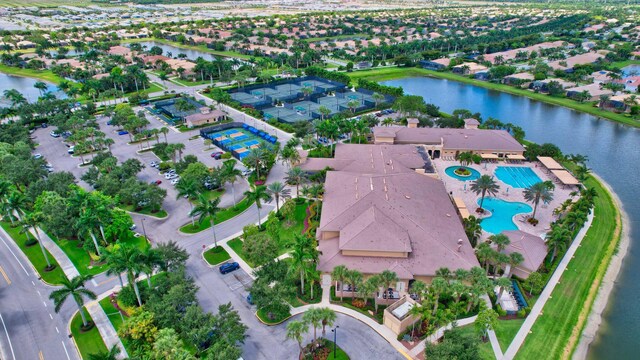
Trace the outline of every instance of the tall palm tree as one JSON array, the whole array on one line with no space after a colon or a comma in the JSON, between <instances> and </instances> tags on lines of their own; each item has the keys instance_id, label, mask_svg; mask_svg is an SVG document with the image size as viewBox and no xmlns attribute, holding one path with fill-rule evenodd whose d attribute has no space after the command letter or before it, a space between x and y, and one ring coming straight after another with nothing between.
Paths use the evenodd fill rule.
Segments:
<instances>
[{"instance_id":1,"label":"tall palm tree","mask_svg":"<svg viewBox=\"0 0 640 360\"><path fill-rule=\"evenodd\" d=\"M257 147L259 148L252 149L249 153L243 160L244 164L256 171L256 179L260 180L260 169L267 163L269 154L263 147Z\"/></svg>"},{"instance_id":2,"label":"tall palm tree","mask_svg":"<svg viewBox=\"0 0 640 360\"><path fill-rule=\"evenodd\" d=\"M185 144L181 143L176 143L175 145L174 143L174 148L177 152L179 157L179 160L182 161L182 154L186 147Z\"/></svg>"},{"instance_id":3,"label":"tall palm tree","mask_svg":"<svg viewBox=\"0 0 640 360\"><path fill-rule=\"evenodd\" d=\"M333 326L333 325L337 318L335 311L332 310L328 308L321 308L320 311L322 327L322 335L325 336L326 334L326 326L330 326L329 327Z\"/></svg>"},{"instance_id":4,"label":"tall palm tree","mask_svg":"<svg viewBox=\"0 0 640 360\"><path fill-rule=\"evenodd\" d=\"M307 324L303 321L292 321L287 325L287 329L286 338L295 340L298 344L301 352L303 349L302 345L303 335L308 332L308 328Z\"/></svg>"},{"instance_id":5,"label":"tall palm tree","mask_svg":"<svg viewBox=\"0 0 640 360\"><path fill-rule=\"evenodd\" d=\"M506 235L501 233L502 234L496 234L492 235L488 238L492 243L496 245L498 251L501 252L510 244L510 240Z\"/></svg>"},{"instance_id":6,"label":"tall palm tree","mask_svg":"<svg viewBox=\"0 0 640 360\"><path fill-rule=\"evenodd\" d=\"M167 136L168 131L169 133L169 129L166 127L161 127L159 130L159 132L163 134L165 139L165 143L168 143Z\"/></svg>"},{"instance_id":7,"label":"tall palm tree","mask_svg":"<svg viewBox=\"0 0 640 360\"><path fill-rule=\"evenodd\" d=\"M158 252L150 246L148 246L143 250L141 252L141 271L147 275L147 283L150 290L151 288L151 277L156 267L162 263L162 258Z\"/></svg>"},{"instance_id":8,"label":"tall palm tree","mask_svg":"<svg viewBox=\"0 0 640 360\"><path fill-rule=\"evenodd\" d=\"M313 307L305 312L302 319L313 327L313 343L315 344L317 340L317 328L321 327L323 316L321 308Z\"/></svg>"},{"instance_id":9,"label":"tall palm tree","mask_svg":"<svg viewBox=\"0 0 640 360\"><path fill-rule=\"evenodd\" d=\"M190 215L193 211L193 205L192 200L196 199L200 192L200 188L194 179L186 178L187 179L182 179L176 184L176 188L177 192L176 199L178 199L182 197L186 197L188 202L190 206ZM194 216L191 216L191 220L192 226L195 226L195 221Z\"/></svg>"},{"instance_id":10,"label":"tall palm tree","mask_svg":"<svg viewBox=\"0 0 640 360\"><path fill-rule=\"evenodd\" d=\"M378 275L381 282L385 286L384 290L385 290L392 287L393 283L397 282L398 278L396 273L389 270L384 270Z\"/></svg>"},{"instance_id":11,"label":"tall palm tree","mask_svg":"<svg viewBox=\"0 0 640 360\"><path fill-rule=\"evenodd\" d=\"M549 248L553 250L552 255L550 262L553 263L559 251L563 251L566 249L569 242L571 238L571 232L567 229L561 226L555 225L557 226L553 226L546 239L546 243Z\"/></svg>"},{"instance_id":12,"label":"tall palm tree","mask_svg":"<svg viewBox=\"0 0 640 360\"><path fill-rule=\"evenodd\" d=\"M70 280L63 277L62 283L62 287L52 292L49 297L53 301L55 306L54 310L57 314L66 300L70 296L73 298L77 305L81 316L84 328L88 328L89 325L83 310L84 298L88 298L94 301L97 297L95 293L85 288L85 282L90 280L93 276L80 275Z\"/></svg>"},{"instance_id":13,"label":"tall palm tree","mask_svg":"<svg viewBox=\"0 0 640 360\"><path fill-rule=\"evenodd\" d=\"M203 222L204 220L208 218L212 231L214 239L214 245L217 249L217 239L215 230L215 226L214 222L215 216L220 210L219 206L220 198L216 198L210 201L205 194L199 194L197 198L196 205L192 210L189 215L193 217L198 215L199 219L199 222Z\"/></svg>"},{"instance_id":14,"label":"tall palm tree","mask_svg":"<svg viewBox=\"0 0 640 360\"><path fill-rule=\"evenodd\" d=\"M9 215L12 225L14 225L13 214L20 220L27 202L26 196L22 193L14 189L9 194L6 198L6 210L8 211Z\"/></svg>"},{"instance_id":15,"label":"tall palm tree","mask_svg":"<svg viewBox=\"0 0 640 360\"><path fill-rule=\"evenodd\" d=\"M481 195L481 201L479 205L479 209L483 209L483 202L486 195L487 194L495 196L498 192L499 186L493 178L487 175L483 175L471 183L470 189L477 195Z\"/></svg>"},{"instance_id":16,"label":"tall palm tree","mask_svg":"<svg viewBox=\"0 0 640 360\"><path fill-rule=\"evenodd\" d=\"M46 91L48 87L46 83L41 81L36 81L33 86L35 88L39 91L40 97Z\"/></svg>"},{"instance_id":17,"label":"tall palm tree","mask_svg":"<svg viewBox=\"0 0 640 360\"><path fill-rule=\"evenodd\" d=\"M279 213L279 202L281 198L284 199L290 198L290 189L287 189L283 183L279 182L273 182L267 186L267 190L270 195L275 199L277 208L276 213Z\"/></svg>"},{"instance_id":18,"label":"tall palm tree","mask_svg":"<svg viewBox=\"0 0 640 360\"><path fill-rule=\"evenodd\" d=\"M50 271L53 267L51 264L43 243L41 240L40 235L38 228L42 221L43 216L40 212L31 213L27 214L23 217L22 222L28 229L32 229L34 231L43 255L47 264L46 270Z\"/></svg>"},{"instance_id":19,"label":"tall palm tree","mask_svg":"<svg viewBox=\"0 0 640 360\"><path fill-rule=\"evenodd\" d=\"M98 256L101 256L101 250L94 232L97 223L97 219L90 209L85 209L81 211L80 216L76 223L76 227L80 233L87 234L89 235L93 242Z\"/></svg>"},{"instance_id":20,"label":"tall palm tree","mask_svg":"<svg viewBox=\"0 0 640 360\"><path fill-rule=\"evenodd\" d=\"M291 248L290 257L292 261L291 269L295 271L299 271L301 284L301 293L304 294L304 290L305 270L306 264L312 259L310 249L312 245L311 238L300 234L295 234L293 242Z\"/></svg>"},{"instance_id":21,"label":"tall palm tree","mask_svg":"<svg viewBox=\"0 0 640 360\"><path fill-rule=\"evenodd\" d=\"M500 277L495 280L495 285L499 287L498 299L501 299L502 293L503 295L504 290L511 290L513 285L512 286L512 282L509 278L505 277Z\"/></svg>"},{"instance_id":22,"label":"tall palm tree","mask_svg":"<svg viewBox=\"0 0 640 360\"><path fill-rule=\"evenodd\" d=\"M337 265L332 271L331 276L335 283L335 290L337 293L338 289L338 282L342 285L343 285L349 270L343 265ZM340 300L342 303L343 297L342 291L340 291L340 292Z\"/></svg>"},{"instance_id":23,"label":"tall palm tree","mask_svg":"<svg viewBox=\"0 0 640 360\"><path fill-rule=\"evenodd\" d=\"M521 253L517 252L514 252L509 254L509 272L504 273L507 278L510 274L511 270L520 264L524 261L524 257Z\"/></svg>"},{"instance_id":24,"label":"tall palm tree","mask_svg":"<svg viewBox=\"0 0 640 360\"><path fill-rule=\"evenodd\" d=\"M288 170L287 173L285 180L288 185L295 185L296 187L296 197L299 197L299 186L305 181L306 177L307 177L305 172L299 167L295 167Z\"/></svg>"},{"instance_id":25,"label":"tall palm tree","mask_svg":"<svg viewBox=\"0 0 640 360\"><path fill-rule=\"evenodd\" d=\"M239 169L235 168L236 161L232 159L224 161L221 170L222 176L225 180L225 181L230 183L232 188L232 192L233 202L234 206L236 206L236 201L235 188L234 184L237 180L237 179L242 177L242 173Z\"/></svg>"},{"instance_id":26,"label":"tall palm tree","mask_svg":"<svg viewBox=\"0 0 640 360\"><path fill-rule=\"evenodd\" d=\"M489 244L485 242L481 242L476 248L476 254L480 262L484 264L485 274L488 274L488 267L489 263L493 258L495 254L495 251L491 248Z\"/></svg>"},{"instance_id":27,"label":"tall palm tree","mask_svg":"<svg viewBox=\"0 0 640 360\"><path fill-rule=\"evenodd\" d=\"M133 287L139 306L142 306L142 301L139 290L136 280L136 276L141 272L142 266L142 256L141 252L137 247L129 245L122 245L116 250L122 253L118 256L121 256L123 260L122 266L126 269L128 283Z\"/></svg>"},{"instance_id":28,"label":"tall palm tree","mask_svg":"<svg viewBox=\"0 0 640 360\"><path fill-rule=\"evenodd\" d=\"M257 208L258 214L258 226L261 227L261 217L260 210L262 207L262 201L267 202L271 201L272 197L267 191L265 186L261 185L262 186L255 186L251 189L244 192L245 196L250 203L254 201Z\"/></svg>"},{"instance_id":29,"label":"tall palm tree","mask_svg":"<svg viewBox=\"0 0 640 360\"><path fill-rule=\"evenodd\" d=\"M434 300L434 306L432 314L435 314L437 310L439 304L439 300L440 296L448 290L449 284L446 280L440 277L435 277L432 282L429 288L429 292L430 292Z\"/></svg>"},{"instance_id":30,"label":"tall palm tree","mask_svg":"<svg viewBox=\"0 0 640 360\"><path fill-rule=\"evenodd\" d=\"M355 295L357 284L359 284L362 280L362 273L356 270L349 270L346 275L346 278L348 282L352 287L352 291L354 295Z\"/></svg>"},{"instance_id":31,"label":"tall palm tree","mask_svg":"<svg viewBox=\"0 0 640 360\"><path fill-rule=\"evenodd\" d=\"M532 219L535 219L537 208L540 201L546 204L553 200L553 194L547 185L543 182L538 182L525 189L523 193L525 200L534 204L534 210L532 215Z\"/></svg>"},{"instance_id":32,"label":"tall palm tree","mask_svg":"<svg viewBox=\"0 0 640 360\"><path fill-rule=\"evenodd\" d=\"M119 279L120 285L123 289L124 285L121 273L126 271L126 259L123 257L124 253L118 250L119 244L116 244L114 249L106 249L101 257L101 261L105 262L108 268L107 271L107 275L117 275Z\"/></svg>"}]
</instances>

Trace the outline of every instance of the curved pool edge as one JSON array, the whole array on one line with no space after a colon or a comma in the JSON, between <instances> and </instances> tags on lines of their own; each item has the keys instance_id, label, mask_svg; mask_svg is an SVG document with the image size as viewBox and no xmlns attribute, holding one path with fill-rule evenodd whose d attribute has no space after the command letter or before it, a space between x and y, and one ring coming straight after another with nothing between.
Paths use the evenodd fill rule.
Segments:
<instances>
[{"instance_id":1,"label":"curved pool edge","mask_svg":"<svg viewBox=\"0 0 640 360\"><path fill-rule=\"evenodd\" d=\"M511 204L516 204L516 203L524 205L530 208L528 211L518 212L511 217L511 221L516 228L513 230L518 230L522 231L518 225L515 218L516 216L524 214L529 214L533 212L533 207L527 203L519 201L509 201L504 199L498 198L489 197L484 199L485 201L491 199L500 201ZM481 222L486 219L488 219L494 216L495 212L484 208L485 212L489 213L489 215L484 217L480 218ZM482 223L481 227L484 232L495 235L502 233L504 231L510 231L503 229L499 232L495 233L482 228ZM476 204L479 208L480 197L476 200Z\"/></svg>"},{"instance_id":2,"label":"curved pool edge","mask_svg":"<svg viewBox=\"0 0 640 360\"><path fill-rule=\"evenodd\" d=\"M588 313L586 322L580 332L578 342L572 350L573 359L586 359L591 345L597 338L599 329L603 319L603 314L607 307L609 300L617 279L622 269L622 264L624 259L628 253L630 242L630 221L623 204L617 194L607 182L595 173L590 174L608 191L618 212L621 222L622 227L620 231L620 237L617 246L618 251L609 258L609 263L601 280L595 297Z\"/></svg>"}]
</instances>

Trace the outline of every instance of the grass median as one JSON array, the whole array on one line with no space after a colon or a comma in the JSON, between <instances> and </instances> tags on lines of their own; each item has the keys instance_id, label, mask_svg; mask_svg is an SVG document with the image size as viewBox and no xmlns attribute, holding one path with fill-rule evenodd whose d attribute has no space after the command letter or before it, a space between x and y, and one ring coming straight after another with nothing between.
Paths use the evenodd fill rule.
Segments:
<instances>
[{"instance_id":1,"label":"grass median","mask_svg":"<svg viewBox=\"0 0 640 360\"><path fill-rule=\"evenodd\" d=\"M243 199L235 205L228 208L224 208L215 215L214 222L215 224L219 224L236 216L248 209L253 203L253 202ZM195 225L192 225L190 222L179 229L182 233L192 234L200 232L210 228L210 222L208 216L202 221L195 220Z\"/></svg>"},{"instance_id":2,"label":"grass median","mask_svg":"<svg viewBox=\"0 0 640 360\"><path fill-rule=\"evenodd\" d=\"M589 314L600 285L611 259L617 248L621 233L621 215L611 196L605 187L592 176L584 184L597 190L598 195L595 199L594 220L582 242L543 309L543 314L536 321L516 356L516 359L530 359L537 358L543 350L546 358L555 359L566 359L570 358L576 346Z\"/></svg>"},{"instance_id":3,"label":"grass median","mask_svg":"<svg viewBox=\"0 0 640 360\"><path fill-rule=\"evenodd\" d=\"M640 122L625 114L620 114L598 108L594 106L595 102L580 102L564 97L556 97L519 88L503 84L493 83L487 81L483 81L447 72L442 72L412 67L405 68L398 67L386 68L358 71L347 73L353 81L362 78L372 81L385 81L407 77L426 76L455 81L488 89L525 97L550 104L561 106L598 117L636 127L640 127Z\"/></svg>"},{"instance_id":4,"label":"grass median","mask_svg":"<svg viewBox=\"0 0 640 360\"><path fill-rule=\"evenodd\" d=\"M59 285L66 276L54 257L46 250L50 263L56 267L52 270L47 272L45 269L47 265L39 244L28 246L25 245L26 239L25 233L21 233L19 227L11 227L11 222L0 222L0 224L27 257L39 274L42 279L46 282L53 285Z\"/></svg>"},{"instance_id":5,"label":"grass median","mask_svg":"<svg viewBox=\"0 0 640 360\"><path fill-rule=\"evenodd\" d=\"M218 246L205 251L203 255L208 264L214 266L219 264L230 259L231 257L223 247Z\"/></svg>"},{"instance_id":6,"label":"grass median","mask_svg":"<svg viewBox=\"0 0 640 360\"><path fill-rule=\"evenodd\" d=\"M76 312L71 323L71 331L75 342L81 355L82 359L89 359L91 354L103 353L107 351L107 348L101 336L97 327L93 326L90 330L85 332L81 330L82 323L82 319L79 312ZM88 312L83 308L86 315L87 321L93 321Z\"/></svg>"}]
</instances>

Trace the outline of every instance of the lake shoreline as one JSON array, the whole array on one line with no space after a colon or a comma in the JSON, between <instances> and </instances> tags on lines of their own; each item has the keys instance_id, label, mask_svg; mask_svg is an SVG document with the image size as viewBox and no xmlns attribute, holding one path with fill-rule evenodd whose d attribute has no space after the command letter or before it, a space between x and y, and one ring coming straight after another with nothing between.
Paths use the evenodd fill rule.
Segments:
<instances>
[{"instance_id":1,"label":"lake shoreline","mask_svg":"<svg viewBox=\"0 0 640 360\"><path fill-rule=\"evenodd\" d=\"M600 119L633 127L640 127L640 122L616 113L611 112L591 106L587 103L579 103L571 99L554 97L547 95L513 87L508 85L492 83L485 81L478 80L446 72L442 72L413 67L403 68L389 68L369 70L355 71L347 74L353 79L363 78L368 80L380 82L420 76L437 79L454 81L516 96L522 96L537 101L552 105L564 107L577 112L584 113L594 116Z\"/></svg>"},{"instance_id":2,"label":"lake shoreline","mask_svg":"<svg viewBox=\"0 0 640 360\"><path fill-rule=\"evenodd\" d=\"M52 84L56 86L60 84L61 78L54 74L49 70L37 71L39 70L26 69L0 64L0 73L7 75L41 80Z\"/></svg>"},{"instance_id":3,"label":"lake shoreline","mask_svg":"<svg viewBox=\"0 0 640 360\"><path fill-rule=\"evenodd\" d=\"M609 192L614 204L619 211L622 227L616 253L611 256L605 273L601 280L596 296L593 302L585 325L581 332L579 340L573 352L573 359L586 359L591 345L598 335L598 331L602 322L603 314L606 309L616 281L621 271L623 261L629 251L630 239L630 220L619 197L613 190L610 185L596 174L592 174Z\"/></svg>"}]
</instances>

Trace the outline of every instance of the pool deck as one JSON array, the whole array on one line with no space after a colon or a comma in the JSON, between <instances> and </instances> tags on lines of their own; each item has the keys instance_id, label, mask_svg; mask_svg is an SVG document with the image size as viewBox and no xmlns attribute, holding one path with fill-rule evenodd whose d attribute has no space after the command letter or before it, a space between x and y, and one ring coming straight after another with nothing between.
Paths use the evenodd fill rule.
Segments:
<instances>
[{"instance_id":1,"label":"pool deck","mask_svg":"<svg viewBox=\"0 0 640 360\"><path fill-rule=\"evenodd\" d=\"M534 226L523 220L524 214L519 214L514 217L513 221L517 225L518 229L535 235L542 235L549 231L551 222L557 220L553 214L553 210L561 205L564 201L570 197L569 195L575 188L565 188L560 184L556 183L556 187L553 193L555 199L548 204L540 203L538 207L536 217L539 221L538 225ZM477 207L477 201L480 197L470 190L471 181L464 182L451 177L445 174L445 169L450 166L460 165L459 161L448 161L440 159L435 159L433 163L440 178L448 191L453 192L453 197L458 197L462 199L472 215L480 218L488 216L479 216L474 212ZM547 175L543 169L541 164L537 162L527 162L520 164L515 164L501 162L497 163L489 163L469 166L484 175L494 176L497 166L530 167L542 181L551 180L555 180L551 174ZM524 198L523 193L523 189L514 188L506 184L495 177L495 179L501 187L496 197L511 202L521 202L526 203L533 208L533 204L527 202ZM485 239L491 235L490 233L483 231L482 239ZM466 182L466 191L464 186Z\"/></svg>"}]
</instances>

